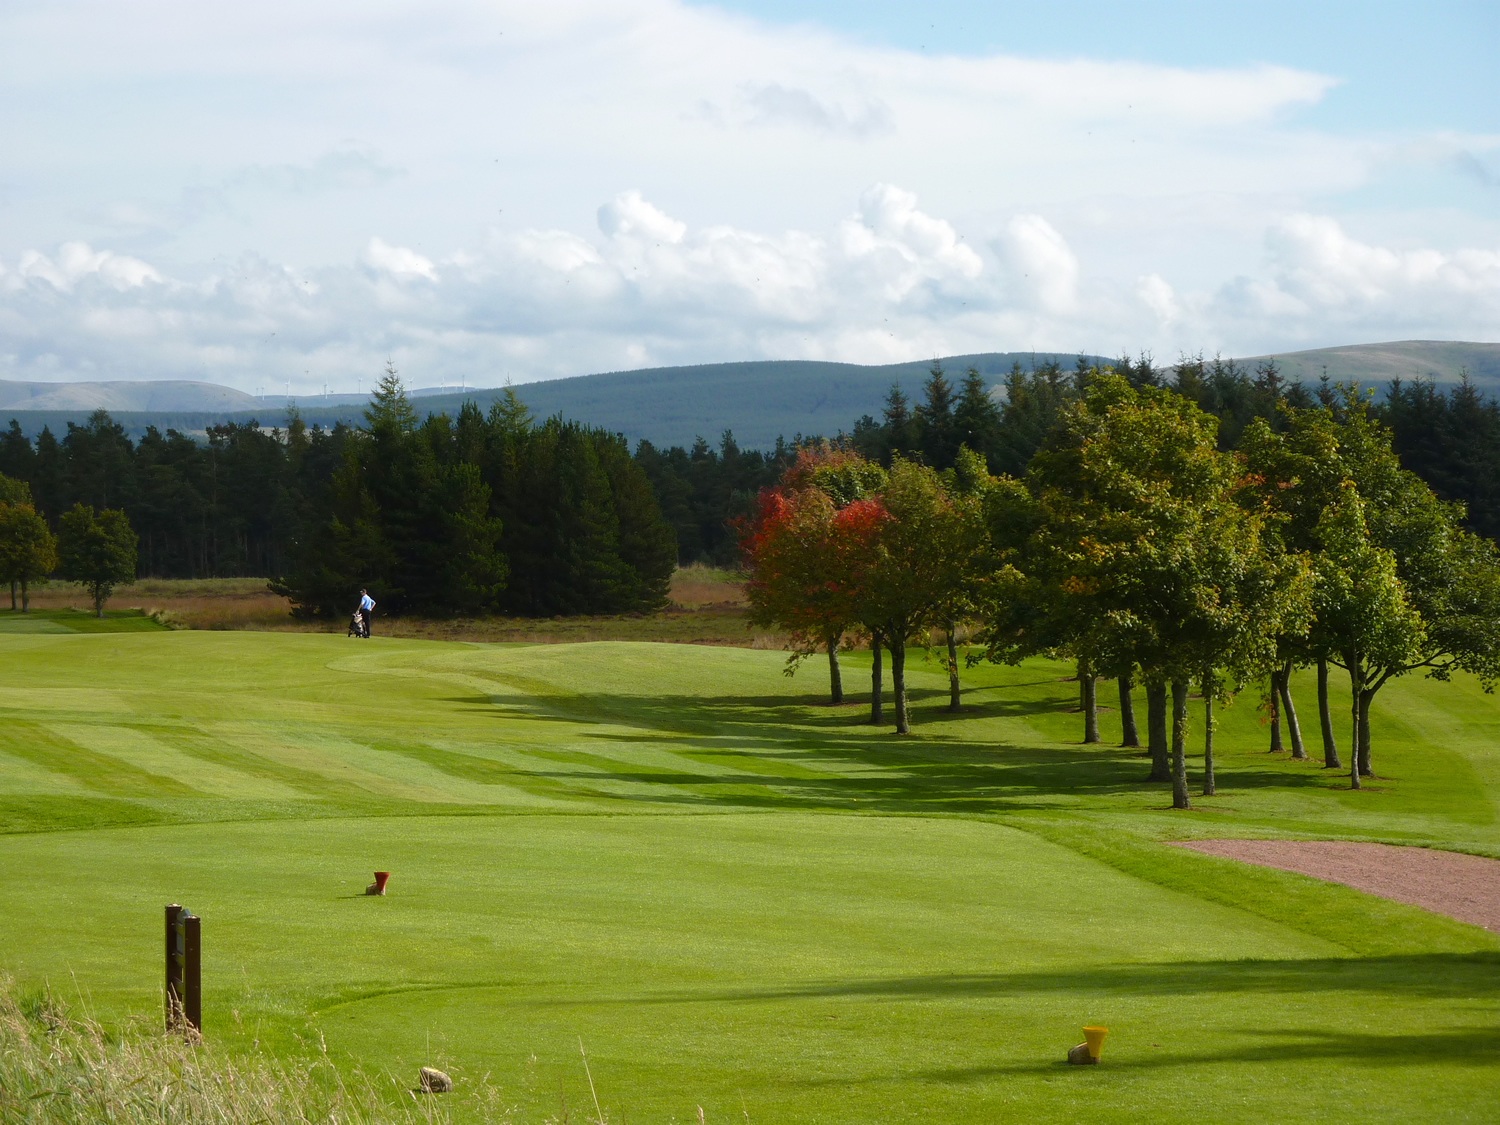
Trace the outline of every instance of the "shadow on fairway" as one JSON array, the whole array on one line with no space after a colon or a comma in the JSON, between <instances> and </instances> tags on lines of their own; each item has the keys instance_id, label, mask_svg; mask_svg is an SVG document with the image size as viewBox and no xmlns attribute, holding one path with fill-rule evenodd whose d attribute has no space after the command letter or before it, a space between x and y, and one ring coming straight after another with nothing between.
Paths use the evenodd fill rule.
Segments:
<instances>
[{"instance_id":1,"label":"shadow on fairway","mask_svg":"<svg viewBox=\"0 0 1500 1125\"><path fill-rule=\"evenodd\" d=\"M631 695L581 691L494 702L483 696L454 697L450 701L511 721L522 719L576 725L582 740L598 743L598 750L525 748L537 768L422 748L389 747L467 781L544 786L549 795L685 806L833 809L876 812L978 812L1075 807L1092 798L1159 791L1162 785L1145 780L1150 766L1137 750L1103 745L1065 749L1013 741L984 744L955 736L975 720L1022 720L1059 711L1073 696L1037 699L993 698L990 689L968 689L969 700L960 716L925 708L912 738L897 737L889 724L876 727L860 721L857 713L784 696ZM1221 772L1221 788L1327 788L1331 784L1322 773ZM683 768L636 762L610 750L633 744L665 750L681 759ZM912 693L915 703L947 698L946 691L922 689ZM1052 681L1037 681L1031 688L1057 687Z\"/></svg>"},{"instance_id":2,"label":"shadow on fairway","mask_svg":"<svg viewBox=\"0 0 1500 1125\"><path fill-rule=\"evenodd\" d=\"M923 999L1005 997L1037 993L1071 992L1094 996L1185 996L1202 994L1364 992L1430 999L1474 998L1500 995L1500 953L1420 954L1385 957L1264 961L1216 961L1104 966L1086 969L984 974L948 974L829 982L785 989L747 990L655 997L655 1001L761 1002L800 999L860 998Z\"/></svg>"},{"instance_id":3,"label":"shadow on fairway","mask_svg":"<svg viewBox=\"0 0 1500 1125\"><path fill-rule=\"evenodd\" d=\"M1117 1045L1103 1060L1111 1071L1127 1073L1209 1065L1333 1061L1357 1062L1372 1066L1491 1065L1500 1060L1500 1028L1470 1025L1427 1034L1382 1034L1330 1031L1323 1029L1226 1029L1227 1035L1259 1037L1264 1042L1227 1049L1216 1048L1210 1038L1202 1051L1156 1050L1138 1044L1125 1058ZM1068 1074L1080 1081L1103 1072L1089 1067L1073 1067L1060 1058L1030 1063L941 1068L894 1074L861 1075L836 1079L790 1079L791 1084L807 1087L835 1087L913 1081L961 1084L1007 1077Z\"/></svg>"}]
</instances>

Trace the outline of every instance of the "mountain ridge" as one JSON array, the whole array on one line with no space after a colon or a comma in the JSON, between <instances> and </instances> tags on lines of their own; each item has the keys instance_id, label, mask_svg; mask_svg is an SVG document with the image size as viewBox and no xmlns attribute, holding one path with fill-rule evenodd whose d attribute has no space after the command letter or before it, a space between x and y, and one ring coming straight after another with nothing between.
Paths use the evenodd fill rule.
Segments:
<instances>
[{"instance_id":1,"label":"mountain ridge","mask_svg":"<svg viewBox=\"0 0 1500 1125\"><path fill-rule=\"evenodd\" d=\"M714 443L729 429L743 448L770 448L778 438L849 431L863 414L878 416L891 383L899 382L911 398L917 398L933 360L881 365L794 360L767 360L614 371L515 385L512 389L537 418L558 415L623 433L633 444L644 437L659 446L690 445L699 435ZM1274 358L1286 379L1314 383L1326 373L1333 382L1355 380L1380 388L1394 378L1455 382L1465 370L1481 388L1500 390L1500 343L1398 341L1266 354L1236 361L1250 370ZM195 395L219 390L230 396L223 407L132 409L104 406L136 438L150 425L201 435L208 425L229 421L283 424L285 401L260 399L215 384L167 381L157 383L0 384L0 420L16 417L29 437L47 425L60 434L69 421L82 422L96 406L82 402L52 409L8 407L5 388L134 388L192 388ZM1070 370L1079 356L1075 353L992 352L940 357L938 361L955 381L971 365L996 382L1018 362L1025 371L1054 359ZM452 391L432 387L412 392L419 413L454 413L468 400L485 410L506 388L494 387ZM296 405L307 424L357 423L368 396L333 396L338 400L322 406L315 396ZM1091 361L1110 362L1107 356L1084 356Z\"/></svg>"}]
</instances>

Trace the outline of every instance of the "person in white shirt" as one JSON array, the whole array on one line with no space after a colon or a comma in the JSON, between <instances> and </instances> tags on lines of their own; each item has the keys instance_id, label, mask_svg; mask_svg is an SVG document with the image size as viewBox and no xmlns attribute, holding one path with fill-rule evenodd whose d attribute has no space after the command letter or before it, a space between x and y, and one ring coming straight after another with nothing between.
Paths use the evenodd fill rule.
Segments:
<instances>
[{"instance_id":1,"label":"person in white shirt","mask_svg":"<svg viewBox=\"0 0 1500 1125\"><path fill-rule=\"evenodd\" d=\"M371 619L376 603L368 594L367 590L362 588L360 594L359 609L363 619L363 634L365 638L369 638L371 634Z\"/></svg>"}]
</instances>

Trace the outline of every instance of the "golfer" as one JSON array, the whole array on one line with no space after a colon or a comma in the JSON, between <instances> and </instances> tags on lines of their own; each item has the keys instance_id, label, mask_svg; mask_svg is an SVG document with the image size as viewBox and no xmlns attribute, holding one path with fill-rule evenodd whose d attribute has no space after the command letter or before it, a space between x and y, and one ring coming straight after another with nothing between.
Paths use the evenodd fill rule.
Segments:
<instances>
[{"instance_id":1,"label":"golfer","mask_svg":"<svg viewBox=\"0 0 1500 1125\"><path fill-rule=\"evenodd\" d=\"M363 634L365 638L369 638L371 634L371 619L376 603L368 594L367 590L362 588L360 594L359 610L363 618Z\"/></svg>"}]
</instances>

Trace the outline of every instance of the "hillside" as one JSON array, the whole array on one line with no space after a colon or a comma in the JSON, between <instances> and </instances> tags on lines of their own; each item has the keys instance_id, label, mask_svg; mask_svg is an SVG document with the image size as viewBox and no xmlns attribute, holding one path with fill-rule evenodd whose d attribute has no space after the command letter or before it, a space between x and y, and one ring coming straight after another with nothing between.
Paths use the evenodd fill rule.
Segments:
<instances>
[{"instance_id":1,"label":"hillside","mask_svg":"<svg viewBox=\"0 0 1500 1125\"><path fill-rule=\"evenodd\" d=\"M519 385L513 389L536 417L562 416L623 433L633 444L644 437L659 445L691 445L700 434L715 444L724 430L731 429L743 448L769 448L779 438L846 431L864 414L879 416L884 398L893 382L900 382L909 395L918 395L932 361L877 366L805 361L760 361L613 372ZM281 424L285 415L282 403L259 405L253 399L249 408L221 414L183 409L152 414L115 412L115 418L134 436L150 425L198 433L214 422L255 418L266 424ZM958 378L971 364L995 384L1017 362L1026 370L1054 359L1071 369L1077 355L1012 352L942 357L943 368ZM502 387L449 393L424 393L417 399L418 412L455 412L470 399L484 411L503 391ZM357 421L361 412L358 403L344 402L326 407L311 399L299 404L300 416L311 425ZM51 410L13 413L29 435L48 425L56 432L64 431L69 420L81 422L88 411Z\"/></svg>"},{"instance_id":2,"label":"hillside","mask_svg":"<svg viewBox=\"0 0 1500 1125\"><path fill-rule=\"evenodd\" d=\"M200 412L254 410L259 402L255 397L229 387L203 382L164 380L56 383L0 380L0 411L54 412L85 416L93 410L102 408L114 412Z\"/></svg>"},{"instance_id":3,"label":"hillside","mask_svg":"<svg viewBox=\"0 0 1500 1125\"><path fill-rule=\"evenodd\" d=\"M1431 378L1439 382L1457 382L1466 369L1473 382L1492 388L1500 384L1500 343L1473 343L1438 341L1403 341L1390 343L1345 346L1253 357L1243 362L1252 367L1273 357L1288 380L1316 383L1324 373L1334 382L1355 380L1370 386L1383 387L1393 379Z\"/></svg>"},{"instance_id":4,"label":"hillside","mask_svg":"<svg viewBox=\"0 0 1500 1125\"><path fill-rule=\"evenodd\" d=\"M715 444L727 428L745 448L770 448L777 438L848 431L863 414L878 416L890 384L899 381L911 396L919 393L931 361L872 366L810 361L754 361L603 373L518 385L513 389L537 417L562 416L623 433L633 443L645 437L658 445L690 445L700 435ZM199 434L214 422L258 420L265 424L282 424L285 404L202 383L0 384L0 422L15 416L29 436L47 425L57 434L102 405L135 437L151 425ZM1325 373L1334 381L1354 380L1382 389L1394 378L1430 377L1440 382L1455 382L1464 370L1485 389L1500 388L1500 343L1407 341L1339 347L1252 357L1240 362L1251 368L1273 357L1288 379L1314 383ZM971 364L995 384L1017 362L1025 369L1055 359L1071 369L1075 354L1003 352L943 357L939 362L956 378ZM300 413L310 425L358 421L361 399L347 395L301 400ZM467 399L486 410L502 390L490 388L460 392L416 391L418 412L456 412ZM17 388L45 388L26 397Z\"/></svg>"}]
</instances>

